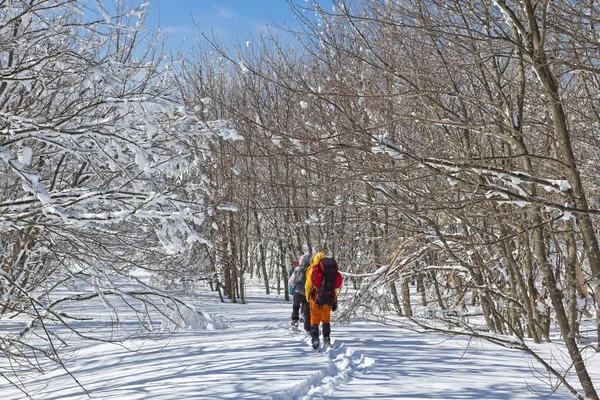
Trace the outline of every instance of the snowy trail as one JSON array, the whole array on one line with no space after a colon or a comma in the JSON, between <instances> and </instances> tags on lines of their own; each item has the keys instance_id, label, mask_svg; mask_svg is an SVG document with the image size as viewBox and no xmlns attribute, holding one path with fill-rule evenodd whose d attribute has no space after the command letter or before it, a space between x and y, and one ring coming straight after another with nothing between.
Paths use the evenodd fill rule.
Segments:
<instances>
[{"instance_id":1,"label":"snowy trail","mask_svg":"<svg viewBox=\"0 0 600 400\"><path fill-rule=\"evenodd\" d=\"M334 390L360 372L366 365L360 354L350 349L340 341L336 342L338 347L319 354L304 342L304 335L293 335L287 328L292 306L278 296L267 296L257 290L247 296L247 304L220 303L214 293L200 294L196 300L203 311L227 318L232 328L213 331L183 331L161 341L128 340L124 347L106 343L79 343L68 369L79 379L93 399L121 399L125 400L170 399L190 400L227 398L254 399L303 399L318 398ZM82 390L62 369L51 368L45 376L33 376L25 382L33 399L55 400L88 398ZM22 393L0 381L2 400L20 400L25 398Z\"/></svg>"},{"instance_id":2,"label":"snowy trail","mask_svg":"<svg viewBox=\"0 0 600 400\"><path fill-rule=\"evenodd\" d=\"M321 399L334 393L343 385L349 382L360 374L365 373L374 363L373 359L364 356L360 353L348 347L344 344L339 345L337 340L333 349L329 350L324 354L328 359L328 365L322 372L324 376L318 384L313 384L302 399L304 400L317 399ZM293 396L287 398L295 398L300 396Z\"/></svg>"},{"instance_id":3,"label":"snowy trail","mask_svg":"<svg viewBox=\"0 0 600 400\"><path fill-rule=\"evenodd\" d=\"M287 329L292 305L276 294L265 295L262 289L255 287L248 291L247 304L220 303L215 293L202 293L194 301L202 311L227 319L232 327L221 330L186 330L160 341L131 340L126 343L127 348L105 343L85 343L75 349L69 367L95 400L189 400L242 399L303 400L428 399L499 400L512 399L527 400L539 399L539 394L528 390L527 384L535 391L549 396L548 377L536 373L541 372L531 359L518 351L510 351L480 341L430 334L424 335L405 329L387 327L370 322L356 322L349 325L331 325L335 347L322 353L315 352L309 345L305 334L294 334ZM83 400L88 398L64 371L54 368L42 376L32 376L25 381L33 400ZM1 400L25 400L24 396L12 386L0 380ZM544 347L548 357L561 361L561 348ZM571 399L572 395L560 387L551 399ZM592 370L593 379L600 379L600 356L595 356L596 368ZM0 358L0 368L6 371L7 367ZM100 306L94 313L103 312Z\"/></svg>"},{"instance_id":4,"label":"snowy trail","mask_svg":"<svg viewBox=\"0 0 600 400\"><path fill-rule=\"evenodd\" d=\"M270 399L274 400L297 399L309 400L314 399L320 399L335 392L340 386L348 382L359 374L365 372L374 362L371 358L365 357L361 354L349 348L340 340L334 340L332 348L320 352L310 349L310 339L302 333L298 334L291 334L301 345L305 346L314 357L321 357L325 358L325 364L311 375L300 380L289 388L282 392L271 395Z\"/></svg>"}]
</instances>

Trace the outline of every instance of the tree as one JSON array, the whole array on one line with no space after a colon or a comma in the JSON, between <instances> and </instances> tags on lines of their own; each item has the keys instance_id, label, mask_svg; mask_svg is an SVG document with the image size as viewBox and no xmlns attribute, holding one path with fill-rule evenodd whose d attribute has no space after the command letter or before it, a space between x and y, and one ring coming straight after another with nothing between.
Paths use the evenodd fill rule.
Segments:
<instances>
[{"instance_id":1,"label":"tree","mask_svg":"<svg viewBox=\"0 0 600 400\"><path fill-rule=\"evenodd\" d=\"M252 204L262 212L261 231L264 236L266 222L294 229L307 226L306 243L329 248L349 270L347 281L358 287L374 284L374 290L360 291L353 304L370 312L387 312L397 282L405 289L412 278L419 282L423 300L435 303L449 325L474 330L465 313L470 305L480 308L489 332L549 340L551 321L557 319L572 361L565 371L574 365L587 397L597 398L578 349L578 320L583 314L574 297L597 290L597 244L588 192L596 193L591 167L582 160L596 157L593 137L584 128L596 125L596 63L595 46L597 6L592 3L517 1L513 2L412 0L407 1L336 1L332 12L324 10L317 3L290 2L302 27L293 46L287 46L276 37L267 37L260 45L228 51L218 45L211 48L229 62L228 71L239 78L235 106L227 109L227 116L254 146L243 150L246 157L255 159L247 176L268 171L269 180L258 182L262 196ZM293 218L281 218L280 208L305 203L306 214L293 212ZM284 165L297 165L302 173L291 178L278 170ZM210 97L223 107L231 98L213 91ZM287 193L296 193L292 201L286 201Z\"/></svg>"},{"instance_id":2,"label":"tree","mask_svg":"<svg viewBox=\"0 0 600 400\"><path fill-rule=\"evenodd\" d=\"M397 177L379 186L391 201L412 211L441 252L467 271L474 287L486 289L478 293L488 328L499 333L517 333L521 330L520 321L524 318L534 338L541 320L533 308L540 290L552 304L551 313L557 319L586 396L597 398L576 343L576 324L569 324L563 303L566 293L557 282L556 263L565 261L552 255L567 246L574 252L573 235L551 229L555 221L577 212L578 233L586 247L589 270L595 283L597 245L590 213L581 179L565 104L568 95L579 96L581 92L568 90L579 78L568 70L576 67L594 73L594 67L568 59L563 49L575 42L581 45L581 32L588 32L586 24L576 17L597 12L589 5L577 7L559 2L497 2L425 1L349 3L339 1L333 14L317 9L324 21L312 33L319 38L325 54L337 54L363 62L366 70L377 71L380 77L390 76L396 83L393 91L379 85L377 93L382 102L371 101L367 119L352 118L347 98L368 98L360 85L345 82L346 76L334 75L341 88L336 94L347 93L346 101L336 99L332 93L323 96L336 104L348 120L348 128L381 140L383 150L419 167L409 172L419 184L409 184L406 191L417 199L418 207L410 207L411 201L396 194L400 185ZM530 244L521 257L532 261L543 277L542 288L524 285L532 280L533 268L519 269L511 251L496 246L500 244L516 250L514 239L525 236ZM559 267L570 276L576 276L577 263L571 255L570 261ZM523 301L502 295L511 279L520 289L511 293ZM567 30L560 27L558 20L565 12L573 17ZM451 220L460 221L458 230L451 228ZM507 282L502 272L508 265L510 271ZM529 223L519 223L523 210ZM395 121L399 122L394 130L387 129ZM392 103L393 113L384 113ZM541 324L542 335L549 328ZM568 73L568 80L558 78ZM538 115L548 116L540 122Z\"/></svg>"},{"instance_id":3,"label":"tree","mask_svg":"<svg viewBox=\"0 0 600 400\"><path fill-rule=\"evenodd\" d=\"M232 137L232 131L225 121L202 121L179 103L168 66L163 63L159 47L141 47L146 3L140 5L119 3L118 9L107 11L99 1L92 10L83 2L51 2L36 0L25 3L17 0L0 3L0 146L0 179L3 185L0 197L0 273L1 317L18 321L18 329L2 335L2 353L12 361L43 369L36 361L41 357L65 367L60 352L71 334L101 340L76 322L86 316L65 314L61 309L64 305L102 298L119 325L119 306L131 307L139 314L138 328L132 333L166 330L169 322L178 323L172 312L185 305L160 287L136 278L135 271L148 271L158 283L165 274L174 279L191 276L185 255L192 245L207 243L200 231L205 226L206 212L203 195L208 189L198 177L208 156L204 149L212 136ZM18 370L2 376L18 386ZM153 319L152 312L162 313L162 323ZM127 334L106 339L118 342L127 338Z\"/></svg>"}]
</instances>

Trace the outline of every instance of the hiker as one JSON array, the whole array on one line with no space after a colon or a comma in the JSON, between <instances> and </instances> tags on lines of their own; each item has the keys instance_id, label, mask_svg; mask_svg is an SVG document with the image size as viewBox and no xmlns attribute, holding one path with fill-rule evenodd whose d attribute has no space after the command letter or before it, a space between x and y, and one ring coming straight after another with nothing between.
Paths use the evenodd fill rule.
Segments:
<instances>
[{"instance_id":1,"label":"hiker","mask_svg":"<svg viewBox=\"0 0 600 400\"><path fill-rule=\"evenodd\" d=\"M293 296L295 291L295 289L293 285L293 278L296 270L299 265L299 262L295 260L290 264L290 268L288 270L288 282L289 294Z\"/></svg>"},{"instance_id":2,"label":"hiker","mask_svg":"<svg viewBox=\"0 0 600 400\"><path fill-rule=\"evenodd\" d=\"M322 322L323 340L323 346L331 346L330 333L331 335L330 316L332 309L337 309L337 291L341 287L343 279L338 270L338 266L335 259L325 257L325 253L319 252L313 258L310 266L307 271L305 288L306 298L309 302L310 314L310 330L312 346L315 350L320 346L319 333L319 326Z\"/></svg>"},{"instance_id":3,"label":"hiker","mask_svg":"<svg viewBox=\"0 0 600 400\"><path fill-rule=\"evenodd\" d=\"M290 287L293 287L294 292L293 297L293 305L291 319L291 329L297 331L299 326L300 311L303 319L304 329L308 334L310 331L310 323L309 304L305 295L305 289L306 271L310 265L310 255L302 255L296 263L298 264L289 280Z\"/></svg>"}]
</instances>

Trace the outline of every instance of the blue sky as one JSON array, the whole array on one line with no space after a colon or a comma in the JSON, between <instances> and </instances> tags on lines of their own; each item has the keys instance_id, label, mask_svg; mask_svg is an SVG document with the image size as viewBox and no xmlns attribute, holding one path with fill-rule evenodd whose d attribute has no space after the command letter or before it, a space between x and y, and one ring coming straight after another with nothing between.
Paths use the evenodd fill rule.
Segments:
<instances>
[{"instance_id":1,"label":"blue sky","mask_svg":"<svg viewBox=\"0 0 600 400\"><path fill-rule=\"evenodd\" d=\"M204 31L209 33L213 32L224 40L238 39L243 40L265 28L266 24L271 25L288 23L294 25L294 17L286 0L150 0L150 13L147 20L149 29L154 23L159 24L163 33L169 37L168 45L172 48L177 48L181 46L185 49L190 48L199 36L197 25Z\"/></svg>"}]
</instances>

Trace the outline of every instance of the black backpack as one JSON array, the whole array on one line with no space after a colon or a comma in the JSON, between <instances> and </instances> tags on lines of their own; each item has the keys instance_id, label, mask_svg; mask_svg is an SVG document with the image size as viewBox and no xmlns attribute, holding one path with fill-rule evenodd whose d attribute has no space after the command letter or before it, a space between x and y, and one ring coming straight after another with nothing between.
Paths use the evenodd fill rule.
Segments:
<instances>
[{"instance_id":1,"label":"black backpack","mask_svg":"<svg viewBox=\"0 0 600 400\"><path fill-rule=\"evenodd\" d=\"M335 283L338 270L338 266L336 260L332 258L323 258L315 268L321 269L322 275L322 280L321 285L317 289L314 296L315 302L319 305L328 305L333 306L336 300L335 289ZM316 288L314 284L314 278L315 274L313 271L313 284Z\"/></svg>"}]
</instances>

